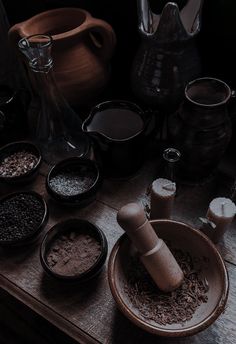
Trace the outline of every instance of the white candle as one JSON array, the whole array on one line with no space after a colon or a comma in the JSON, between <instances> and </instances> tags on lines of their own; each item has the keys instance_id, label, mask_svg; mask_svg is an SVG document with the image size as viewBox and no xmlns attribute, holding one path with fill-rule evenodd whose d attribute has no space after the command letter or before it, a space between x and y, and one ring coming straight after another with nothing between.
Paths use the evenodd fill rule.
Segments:
<instances>
[{"instance_id":1,"label":"white candle","mask_svg":"<svg viewBox=\"0 0 236 344\"><path fill-rule=\"evenodd\" d=\"M212 230L211 239L212 239L214 243L218 243L231 223L236 213L236 207L235 205L230 199L222 197L220 197L212 200L209 206L206 217L216 225L215 229Z\"/></svg>"},{"instance_id":2,"label":"white candle","mask_svg":"<svg viewBox=\"0 0 236 344\"><path fill-rule=\"evenodd\" d=\"M171 216L176 189L176 184L171 181L167 179L161 178L155 180L152 184L151 193L151 209L150 218L153 219L169 219Z\"/></svg>"}]
</instances>

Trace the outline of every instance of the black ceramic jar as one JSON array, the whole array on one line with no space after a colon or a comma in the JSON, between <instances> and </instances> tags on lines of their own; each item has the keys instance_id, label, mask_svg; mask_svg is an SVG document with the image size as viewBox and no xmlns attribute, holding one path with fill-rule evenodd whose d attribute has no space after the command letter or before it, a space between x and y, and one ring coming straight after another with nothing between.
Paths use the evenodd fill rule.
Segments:
<instances>
[{"instance_id":1,"label":"black ceramic jar","mask_svg":"<svg viewBox=\"0 0 236 344\"><path fill-rule=\"evenodd\" d=\"M179 166L179 171L180 177L183 181L192 182L196 182L203 181L213 173L226 149L231 137L231 122L228 115L227 104L231 96L231 91L228 85L224 82L218 79L206 77L194 80L187 85L185 89L185 100L180 110L171 117L169 123L169 132L172 145L181 152L181 160Z\"/></svg>"}]
</instances>

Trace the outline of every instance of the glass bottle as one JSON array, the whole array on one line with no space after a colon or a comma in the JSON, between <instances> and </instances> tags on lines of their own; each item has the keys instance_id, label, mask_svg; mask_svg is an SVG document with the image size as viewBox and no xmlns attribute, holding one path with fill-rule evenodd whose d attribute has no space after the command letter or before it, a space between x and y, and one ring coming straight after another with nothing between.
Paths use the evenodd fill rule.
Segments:
<instances>
[{"instance_id":1,"label":"glass bottle","mask_svg":"<svg viewBox=\"0 0 236 344\"><path fill-rule=\"evenodd\" d=\"M53 73L53 61L51 55L51 50L53 41L50 35L44 35L38 34L22 38L18 43L19 48L26 58L29 66L29 77L31 82L33 97L28 112L30 124L31 132L35 139L41 149L44 161L51 165L65 158L73 156L84 156L88 153L90 144L88 136L82 132L81 127L82 123L79 117L69 105L63 97L56 84Z\"/></svg>"},{"instance_id":2,"label":"glass bottle","mask_svg":"<svg viewBox=\"0 0 236 344\"><path fill-rule=\"evenodd\" d=\"M164 161L163 176L164 177L167 179L171 180L172 182L176 182L178 171L178 166L181 156L181 154L177 149L173 148L168 148L163 151L163 155L162 156Z\"/></svg>"}]
</instances>

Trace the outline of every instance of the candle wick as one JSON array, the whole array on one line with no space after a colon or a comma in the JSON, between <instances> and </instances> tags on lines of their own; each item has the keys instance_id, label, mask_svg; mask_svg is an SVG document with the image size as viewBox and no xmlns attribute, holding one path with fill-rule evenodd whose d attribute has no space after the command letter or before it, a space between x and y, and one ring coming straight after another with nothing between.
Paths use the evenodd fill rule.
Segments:
<instances>
[{"instance_id":1,"label":"candle wick","mask_svg":"<svg viewBox=\"0 0 236 344\"><path fill-rule=\"evenodd\" d=\"M208 219L209 218L205 218L199 217L199 219L203 224L208 225L213 229L217 228L216 227L216 224Z\"/></svg>"},{"instance_id":2,"label":"candle wick","mask_svg":"<svg viewBox=\"0 0 236 344\"><path fill-rule=\"evenodd\" d=\"M162 188L165 190L170 191L174 191L176 184L174 182L170 182L172 183L169 183L162 185Z\"/></svg>"},{"instance_id":3,"label":"candle wick","mask_svg":"<svg viewBox=\"0 0 236 344\"><path fill-rule=\"evenodd\" d=\"M225 210L226 202L222 202L221 205L221 209L222 215L225 215Z\"/></svg>"}]
</instances>

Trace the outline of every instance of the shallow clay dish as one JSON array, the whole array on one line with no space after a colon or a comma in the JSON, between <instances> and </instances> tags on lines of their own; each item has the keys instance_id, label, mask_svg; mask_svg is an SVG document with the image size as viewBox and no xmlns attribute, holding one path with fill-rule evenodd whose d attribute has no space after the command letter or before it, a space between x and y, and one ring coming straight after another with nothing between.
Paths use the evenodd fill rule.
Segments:
<instances>
[{"instance_id":1,"label":"shallow clay dish","mask_svg":"<svg viewBox=\"0 0 236 344\"><path fill-rule=\"evenodd\" d=\"M109 259L108 274L111 291L114 298L121 312L136 325L149 332L158 336L175 337L179 337L193 335L203 330L213 323L223 311L227 300L229 284L227 271L223 260L220 254L214 245L205 235L185 224L169 220L154 220L150 222L160 237L171 242L174 248L189 252L192 257L200 258L204 257L206 262L201 268L203 276L207 279L209 286L209 290L207 293L208 301L200 305L196 310L191 320L187 321L183 324L161 325L153 321L146 320L132 304L124 290L124 286L127 279L127 271L128 263L134 252L134 248L126 234L121 237L114 246Z\"/></svg>"}]
</instances>

